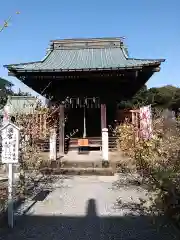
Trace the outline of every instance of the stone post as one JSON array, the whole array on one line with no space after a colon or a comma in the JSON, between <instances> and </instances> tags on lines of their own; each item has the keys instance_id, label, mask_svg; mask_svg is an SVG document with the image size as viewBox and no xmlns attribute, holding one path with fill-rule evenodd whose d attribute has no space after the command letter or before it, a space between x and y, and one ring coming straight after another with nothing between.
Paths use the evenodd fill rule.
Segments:
<instances>
[{"instance_id":1,"label":"stone post","mask_svg":"<svg viewBox=\"0 0 180 240\"><path fill-rule=\"evenodd\" d=\"M102 129L107 127L106 112L106 104L101 104L101 129Z\"/></svg>"},{"instance_id":2,"label":"stone post","mask_svg":"<svg viewBox=\"0 0 180 240\"><path fill-rule=\"evenodd\" d=\"M56 160L57 159L56 144L56 130L54 129L52 129L50 133L50 160Z\"/></svg>"},{"instance_id":3,"label":"stone post","mask_svg":"<svg viewBox=\"0 0 180 240\"><path fill-rule=\"evenodd\" d=\"M109 156L107 155L109 155L108 136L108 130L107 128L103 128L102 131L102 155L103 161L107 161L105 162L109 161Z\"/></svg>"},{"instance_id":4,"label":"stone post","mask_svg":"<svg viewBox=\"0 0 180 240\"><path fill-rule=\"evenodd\" d=\"M65 138L64 133L65 122L64 119L64 105L60 105L59 120L60 121L59 124L59 152L60 154L64 154L64 136Z\"/></svg>"}]
</instances>

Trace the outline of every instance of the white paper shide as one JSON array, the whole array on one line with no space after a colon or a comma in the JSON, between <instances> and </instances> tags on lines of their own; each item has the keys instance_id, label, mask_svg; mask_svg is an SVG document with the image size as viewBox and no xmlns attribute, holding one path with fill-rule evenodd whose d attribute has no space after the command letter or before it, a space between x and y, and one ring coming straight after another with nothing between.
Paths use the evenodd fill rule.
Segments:
<instances>
[{"instance_id":1,"label":"white paper shide","mask_svg":"<svg viewBox=\"0 0 180 240\"><path fill-rule=\"evenodd\" d=\"M18 163L19 155L19 128L15 125L12 123L10 122L1 128L2 144L2 163Z\"/></svg>"}]
</instances>

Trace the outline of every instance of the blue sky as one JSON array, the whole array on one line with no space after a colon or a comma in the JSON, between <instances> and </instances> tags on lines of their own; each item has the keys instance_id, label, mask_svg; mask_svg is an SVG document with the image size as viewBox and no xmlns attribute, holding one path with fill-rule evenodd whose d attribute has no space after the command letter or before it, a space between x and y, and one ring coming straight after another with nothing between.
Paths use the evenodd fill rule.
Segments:
<instances>
[{"instance_id":1,"label":"blue sky","mask_svg":"<svg viewBox=\"0 0 180 240\"><path fill-rule=\"evenodd\" d=\"M166 62L162 64L161 72L154 75L148 83L148 87L172 84L180 87L180 78L179 74L180 64L180 0L113 0L109 1L105 0L93 0L89 1L77 0L68 0L64 1L60 0L33 0L29 1L15 0L8 0L10 1L1 0L0 15L0 24L12 14L12 20L9 28L0 33L0 76L9 79L18 88L24 90L28 89L16 79L7 76L7 70L2 67L5 64L41 60L44 56L50 40L59 38L100 37L108 37L125 36L125 42L129 49L130 56L138 58L165 58ZM15 14L16 11L21 11L20 15Z\"/></svg>"}]
</instances>

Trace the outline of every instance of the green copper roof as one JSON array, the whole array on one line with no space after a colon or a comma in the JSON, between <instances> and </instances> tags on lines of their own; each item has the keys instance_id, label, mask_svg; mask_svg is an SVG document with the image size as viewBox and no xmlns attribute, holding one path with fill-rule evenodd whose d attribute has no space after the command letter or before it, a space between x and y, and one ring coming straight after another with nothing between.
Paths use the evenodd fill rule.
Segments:
<instances>
[{"instance_id":1,"label":"green copper roof","mask_svg":"<svg viewBox=\"0 0 180 240\"><path fill-rule=\"evenodd\" d=\"M128 58L127 54L127 50L122 43L120 39L116 38L114 39L106 39L72 40L57 40L52 42L51 48L45 58L41 61L18 64L5 65L9 70L24 71L49 71L53 70L64 71L78 70L101 69L112 69L135 68L152 65L157 65L164 61L159 59L155 60L141 59L136 59Z\"/></svg>"}]
</instances>

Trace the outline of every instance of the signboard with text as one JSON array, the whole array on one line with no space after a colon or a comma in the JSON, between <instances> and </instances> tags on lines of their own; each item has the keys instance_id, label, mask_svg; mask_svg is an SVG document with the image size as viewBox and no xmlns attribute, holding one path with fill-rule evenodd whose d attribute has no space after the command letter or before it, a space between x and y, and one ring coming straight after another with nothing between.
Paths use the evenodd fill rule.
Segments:
<instances>
[{"instance_id":1,"label":"signboard with text","mask_svg":"<svg viewBox=\"0 0 180 240\"><path fill-rule=\"evenodd\" d=\"M1 128L2 146L2 156L1 154L2 163L8 163L6 164L14 163L14 164L18 163L19 157L19 128L15 125L12 123L10 122Z\"/></svg>"}]
</instances>

